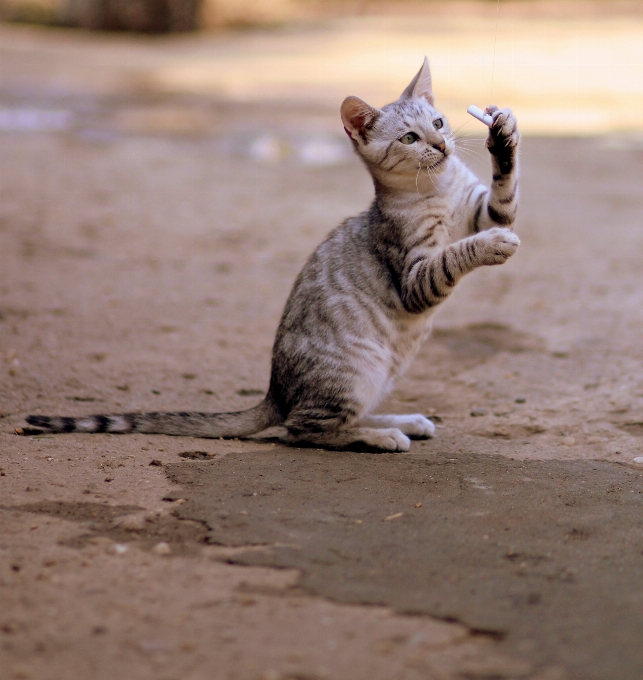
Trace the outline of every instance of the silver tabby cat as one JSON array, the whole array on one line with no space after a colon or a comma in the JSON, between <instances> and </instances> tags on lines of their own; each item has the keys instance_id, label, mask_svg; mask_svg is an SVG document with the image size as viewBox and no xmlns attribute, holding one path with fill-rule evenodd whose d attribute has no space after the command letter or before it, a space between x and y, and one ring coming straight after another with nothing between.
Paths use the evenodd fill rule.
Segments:
<instances>
[{"instance_id":1,"label":"silver tabby cat","mask_svg":"<svg viewBox=\"0 0 643 680\"><path fill-rule=\"evenodd\" d=\"M518 188L517 121L509 109L486 108L493 118L487 141L493 172L491 187L487 187L456 157L454 136L445 117L435 108L429 66L426 58L422 67L398 100L378 110L352 95L341 106L342 121L356 151L373 177L376 195L368 211L346 220L318 247L299 274L286 305L274 342L270 385L266 398L252 409L231 413L132 413L74 418L29 415L27 422L54 432L135 432L204 437L243 437L276 425L285 425L289 442L337 449L355 447L373 451L407 452L411 438L428 438L434 434L434 424L422 415L372 415L376 408L411 362L429 332L434 313L464 275L481 266L502 264L515 253L520 241L510 229L516 214Z\"/></svg>"}]
</instances>

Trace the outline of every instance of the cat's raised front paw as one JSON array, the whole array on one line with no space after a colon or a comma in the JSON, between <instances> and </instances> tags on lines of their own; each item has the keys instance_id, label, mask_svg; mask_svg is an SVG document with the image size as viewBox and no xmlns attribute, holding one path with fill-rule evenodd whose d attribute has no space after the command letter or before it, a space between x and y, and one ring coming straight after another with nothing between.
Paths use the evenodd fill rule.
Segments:
<instances>
[{"instance_id":1,"label":"cat's raised front paw","mask_svg":"<svg viewBox=\"0 0 643 680\"><path fill-rule=\"evenodd\" d=\"M507 108L503 109L499 109L494 106L489 106L484 110L491 115L493 120L487 141L487 146L490 150L495 147L500 147L506 149L515 148L518 144L520 139L520 135L517 124L517 120L511 109Z\"/></svg>"},{"instance_id":2,"label":"cat's raised front paw","mask_svg":"<svg viewBox=\"0 0 643 680\"><path fill-rule=\"evenodd\" d=\"M482 246L479 251L481 255L482 265L495 265L504 263L510 257L514 254L520 244L520 240L516 234L507 228L499 227L493 227L478 234L476 238Z\"/></svg>"}]
</instances>

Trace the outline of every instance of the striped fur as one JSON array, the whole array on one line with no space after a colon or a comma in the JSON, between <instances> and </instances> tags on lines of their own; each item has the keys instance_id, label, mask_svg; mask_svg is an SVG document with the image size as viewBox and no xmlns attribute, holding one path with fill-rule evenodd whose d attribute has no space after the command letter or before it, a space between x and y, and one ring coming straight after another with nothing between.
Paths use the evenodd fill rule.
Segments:
<instances>
[{"instance_id":1,"label":"striped fur","mask_svg":"<svg viewBox=\"0 0 643 680\"><path fill-rule=\"evenodd\" d=\"M314 252L295 281L274 341L270 386L266 399L251 410L235 413L164 413L99 415L80 418L29 416L27 422L54 432L138 432L207 437L242 437L278 424L286 426L289 441L331 448L361 445L375 451L408 451L409 437L424 438L432 436L435 426L422 415L374 416L373 411L409 365L429 331L433 315L464 275L481 266L503 264L515 251L520 241L509 229L514 222L518 197L518 130L512 111L488 107L494 119L487 142L492 161L493 181L488 188L455 156L455 141L447 121L434 107L429 68L427 61L399 100L378 111L356 97L346 98L341 111L346 132L374 180L375 199L367 211L342 223Z\"/></svg>"}]
</instances>

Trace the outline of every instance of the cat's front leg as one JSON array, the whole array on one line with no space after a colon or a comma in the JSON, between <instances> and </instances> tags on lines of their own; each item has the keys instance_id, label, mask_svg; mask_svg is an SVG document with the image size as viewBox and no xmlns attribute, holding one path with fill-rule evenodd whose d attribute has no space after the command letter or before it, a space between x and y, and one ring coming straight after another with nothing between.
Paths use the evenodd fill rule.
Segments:
<instances>
[{"instance_id":1,"label":"cat's front leg","mask_svg":"<svg viewBox=\"0 0 643 680\"><path fill-rule=\"evenodd\" d=\"M500 227L492 227L486 230L455 242L436 252L428 252L415 256L409 256L400 281L400 297L406 311L414 314L423 312L440 304L449 296L460 279L468 273L481 266L502 264L515 253L520 243L519 237L509 229Z\"/></svg>"},{"instance_id":2,"label":"cat's front leg","mask_svg":"<svg viewBox=\"0 0 643 680\"><path fill-rule=\"evenodd\" d=\"M478 232L498 225L510 228L515 221L518 199L518 147L520 139L516 118L510 109L499 109L494 106L490 106L484 111L492 115L493 120L486 143L492 159L492 183L488 192L477 206L474 221L474 231Z\"/></svg>"}]
</instances>

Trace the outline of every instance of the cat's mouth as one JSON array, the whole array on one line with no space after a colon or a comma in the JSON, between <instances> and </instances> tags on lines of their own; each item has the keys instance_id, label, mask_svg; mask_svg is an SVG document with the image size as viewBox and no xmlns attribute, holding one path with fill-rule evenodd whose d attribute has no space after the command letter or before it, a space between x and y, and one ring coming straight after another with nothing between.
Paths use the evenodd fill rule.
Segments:
<instances>
[{"instance_id":1,"label":"cat's mouth","mask_svg":"<svg viewBox=\"0 0 643 680\"><path fill-rule=\"evenodd\" d=\"M446 159L447 157L448 156L444 155L442 157L432 163L427 163L427 166L426 166L428 170L433 170L437 169Z\"/></svg>"}]
</instances>

